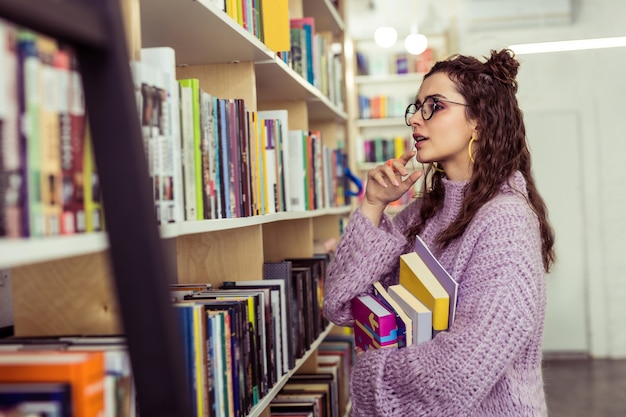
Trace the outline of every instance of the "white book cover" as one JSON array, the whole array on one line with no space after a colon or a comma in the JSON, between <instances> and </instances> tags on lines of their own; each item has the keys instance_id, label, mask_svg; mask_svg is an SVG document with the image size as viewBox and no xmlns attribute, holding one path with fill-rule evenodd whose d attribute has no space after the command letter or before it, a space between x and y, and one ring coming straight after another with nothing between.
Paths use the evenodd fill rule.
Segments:
<instances>
[{"instance_id":1,"label":"white book cover","mask_svg":"<svg viewBox=\"0 0 626 417\"><path fill-rule=\"evenodd\" d=\"M166 106L163 110L164 141L163 145L164 151L162 168L166 176L166 183L162 185L166 191L167 205L164 211L168 221L180 222L184 220L183 169L181 155L181 131L179 86L176 77L175 49L168 47L153 47L151 48L142 48L140 53L142 62L158 69L162 73L166 97Z\"/></svg>"},{"instance_id":2,"label":"white book cover","mask_svg":"<svg viewBox=\"0 0 626 417\"><path fill-rule=\"evenodd\" d=\"M413 344L419 344L432 339L432 312L405 288L399 284L388 287L388 293L398 304L411 319L413 327Z\"/></svg>"},{"instance_id":3,"label":"white book cover","mask_svg":"<svg viewBox=\"0 0 626 417\"><path fill-rule=\"evenodd\" d=\"M185 220L197 220L196 203L196 188L194 138L193 103L193 96L191 88L180 85L180 105L182 144L182 160L184 188L184 198Z\"/></svg>"},{"instance_id":4,"label":"white book cover","mask_svg":"<svg viewBox=\"0 0 626 417\"><path fill-rule=\"evenodd\" d=\"M292 205L290 201L290 183L292 180L292 176L289 170L288 157L289 159L289 143L288 138L289 134L288 121L288 110L265 110L257 112L259 120L264 119L272 119L280 121L280 127L279 136L276 140L276 162L279 163L282 168L282 178L285 206L285 211L292 211ZM278 177L277 181L281 179Z\"/></svg>"},{"instance_id":5,"label":"white book cover","mask_svg":"<svg viewBox=\"0 0 626 417\"><path fill-rule=\"evenodd\" d=\"M306 201L305 194L308 189L304 181L306 177L306 168L304 162L305 155L304 148L304 142L303 138L306 132L299 130L292 130L288 132L289 151L287 161L288 168L292 180L289 187L289 194L290 206L292 211L306 211Z\"/></svg>"}]
</instances>

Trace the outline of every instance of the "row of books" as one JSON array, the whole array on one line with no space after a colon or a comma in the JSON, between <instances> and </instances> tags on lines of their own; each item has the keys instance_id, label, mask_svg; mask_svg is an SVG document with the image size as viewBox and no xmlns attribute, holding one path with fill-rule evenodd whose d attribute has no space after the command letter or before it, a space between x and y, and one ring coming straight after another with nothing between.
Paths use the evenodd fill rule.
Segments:
<instances>
[{"instance_id":1,"label":"row of books","mask_svg":"<svg viewBox=\"0 0 626 417\"><path fill-rule=\"evenodd\" d=\"M398 136L393 137L378 137L362 140L362 150L359 154L358 161L368 163L382 163L389 159L397 159L404 153L411 148L412 143L412 139L408 137Z\"/></svg>"},{"instance_id":2,"label":"row of books","mask_svg":"<svg viewBox=\"0 0 626 417\"><path fill-rule=\"evenodd\" d=\"M288 0L213 0L219 9L223 11L241 26L254 36L263 42L272 50L277 53L280 58L311 84L317 88L333 103L340 108L344 109L343 74L343 63L340 50L334 47L334 41L332 32L317 32L315 28L315 19L311 17L289 18Z\"/></svg>"},{"instance_id":3,"label":"row of books","mask_svg":"<svg viewBox=\"0 0 626 417\"><path fill-rule=\"evenodd\" d=\"M369 54L361 51L357 51L356 55L358 75L373 76L385 76L390 74L427 73L435 62L434 52L432 48L427 48L421 55L415 55L403 52L399 53L381 54L377 50L375 54Z\"/></svg>"},{"instance_id":4,"label":"row of books","mask_svg":"<svg viewBox=\"0 0 626 417\"><path fill-rule=\"evenodd\" d=\"M322 92L333 103L339 108L344 109L343 86L343 64L340 49L334 47L333 33L327 32L316 32L314 18L310 17L290 18L290 48L286 51L279 54L284 61L306 80Z\"/></svg>"},{"instance_id":5,"label":"row of books","mask_svg":"<svg viewBox=\"0 0 626 417\"><path fill-rule=\"evenodd\" d=\"M399 284L384 287L378 282L374 284L371 292L353 299L352 308L355 321L354 328L355 344L364 350L393 347L400 348L429 341L438 332L447 330L452 324L455 316L458 284L441 265L423 241L417 235L415 251L400 256Z\"/></svg>"},{"instance_id":6,"label":"row of books","mask_svg":"<svg viewBox=\"0 0 626 417\"><path fill-rule=\"evenodd\" d=\"M133 417L138 415L138 407L135 394L129 356L124 338L115 336L92 337L76 336L61 336L57 337L23 338L0 339L0 415L34 416Z\"/></svg>"},{"instance_id":7,"label":"row of books","mask_svg":"<svg viewBox=\"0 0 626 417\"><path fill-rule=\"evenodd\" d=\"M342 417L348 415L349 409L349 377L354 357L354 344L352 338L345 335L330 333L318 347L314 367L292 376L270 403L270 416L337 417Z\"/></svg>"},{"instance_id":8,"label":"row of books","mask_svg":"<svg viewBox=\"0 0 626 417\"><path fill-rule=\"evenodd\" d=\"M403 117L407 106L414 101L414 96L410 94L403 96L393 96L385 95L367 96L360 94L358 96L359 114L359 118L364 119L378 119Z\"/></svg>"},{"instance_id":9,"label":"row of books","mask_svg":"<svg viewBox=\"0 0 626 417\"><path fill-rule=\"evenodd\" d=\"M209 285L187 284L173 285L170 290L181 329L190 399L196 410L196 416L244 416L296 365L296 360L302 357L329 324L322 314L323 285L327 263L329 259L328 255L319 255L309 258L299 258L264 264L262 279L223 282L219 289Z\"/></svg>"},{"instance_id":10,"label":"row of books","mask_svg":"<svg viewBox=\"0 0 626 417\"><path fill-rule=\"evenodd\" d=\"M324 254L306 258L297 258L264 264L262 279L223 283L219 289L207 284L173 284L170 289L174 310L182 332L180 339L184 354L190 401L197 417L230 416L245 416L275 384L296 366L296 361L305 354L328 326L322 312L323 286L329 255ZM124 337L106 336L102 337L66 337L10 338L0 340L0 410L18 407L34 407L33 403L47 395L48 407L58 411L58 416L135 416L140 408L134 395L130 363ZM55 386L40 386L54 382Z\"/></svg>"},{"instance_id":11,"label":"row of books","mask_svg":"<svg viewBox=\"0 0 626 417\"><path fill-rule=\"evenodd\" d=\"M82 83L74 51L51 38L16 26L0 19L0 83L3 92L0 98L0 236L13 237L33 237L103 230L103 221L99 182L95 167L84 103Z\"/></svg>"},{"instance_id":12,"label":"row of books","mask_svg":"<svg viewBox=\"0 0 626 417\"><path fill-rule=\"evenodd\" d=\"M142 49L142 60L132 63L138 107L154 195L157 218L161 224L187 220L196 220L252 216L285 211L300 211L345 205L344 170L347 162L344 149L332 149L324 145L321 131L289 130L287 110L250 111L243 99L222 99L212 95L200 87L196 78L175 80L175 52L170 47Z\"/></svg>"},{"instance_id":13,"label":"row of books","mask_svg":"<svg viewBox=\"0 0 626 417\"><path fill-rule=\"evenodd\" d=\"M142 50L142 61L132 62L131 67L136 85L136 98L154 197L156 217L161 224L189 220L236 217L292 210L306 210L343 205L345 201L343 172L346 161L344 150L324 147L320 132L288 131L286 111L249 112L242 100L227 100L214 97L199 89L197 80L176 80L174 50L170 48L150 48ZM99 231L105 229L98 175L94 161L80 75L74 51L55 40L0 20L0 62L4 69L0 81L7 92L0 99L0 237L36 237ZM295 181L304 177L302 184Z\"/></svg>"}]
</instances>

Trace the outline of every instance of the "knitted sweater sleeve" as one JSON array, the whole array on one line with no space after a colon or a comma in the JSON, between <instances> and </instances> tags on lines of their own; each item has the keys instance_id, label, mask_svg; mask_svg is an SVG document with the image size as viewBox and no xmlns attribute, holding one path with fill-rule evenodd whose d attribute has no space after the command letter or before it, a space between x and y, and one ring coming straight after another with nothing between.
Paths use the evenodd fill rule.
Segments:
<instances>
[{"instance_id":1,"label":"knitted sweater sleeve","mask_svg":"<svg viewBox=\"0 0 626 417\"><path fill-rule=\"evenodd\" d=\"M342 326L350 326L354 323L351 308L351 300L357 296L366 293L374 282L381 281L386 287L397 279L397 271L399 267L399 257L406 248L407 241L402 232L405 226L406 213L414 209L412 204L396 216L393 222L387 215L383 215L379 227L375 227L373 223L363 215L360 209L356 210L350 218L347 226L336 248L335 258L328 268L325 284L323 309L325 315L330 321Z\"/></svg>"},{"instance_id":2,"label":"knitted sweater sleeve","mask_svg":"<svg viewBox=\"0 0 626 417\"><path fill-rule=\"evenodd\" d=\"M429 342L400 349L370 350L359 356L352 371L351 386L354 416L471 416L513 364L533 342L531 335L537 334L537 327L542 326L545 301L539 234L535 217L518 202L513 209L476 217L474 222L481 226L469 229L466 233L475 234L471 248L464 248L470 253L459 252L459 257L468 256L468 262L460 280L458 303L455 322L449 331L440 333Z\"/></svg>"}]
</instances>

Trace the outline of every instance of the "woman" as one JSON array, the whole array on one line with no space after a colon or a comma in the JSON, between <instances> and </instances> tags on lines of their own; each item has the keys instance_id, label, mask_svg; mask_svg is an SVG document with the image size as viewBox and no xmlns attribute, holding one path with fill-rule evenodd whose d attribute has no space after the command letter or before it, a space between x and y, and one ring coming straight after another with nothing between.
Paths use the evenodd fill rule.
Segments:
<instances>
[{"instance_id":1,"label":"woman","mask_svg":"<svg viewBox=\"0 0 626 417\"><path fill-rule=\"evenodd\" d=\"M455 321L448 331L438 333L431 341L401 349L383 349L358 352L351 378L353 416L525 416L547 416L541 368L541 347L546 301L544 276L554 261L554 235L548 221L546 207L535 186L522 114L516 99L518 62L509 50L493 51L484 63L473 57L458 55L437 63L424 78L414 103L406 109L406 123L411 127L415 150L369 171L364 199L351 218L339 243L326 280L324 311L329 320L341 326L352 326L351 299L369 291L372 283L379 281L386 287L398 283L399 255L414 250L415 234L420 236L459 284ZM412 187L421 175L425 176L421 195L392 219L383 213L385 207ZM425 172L408 173L406 166L413 157L427 166Z\"/></svg>"}]
</instances>

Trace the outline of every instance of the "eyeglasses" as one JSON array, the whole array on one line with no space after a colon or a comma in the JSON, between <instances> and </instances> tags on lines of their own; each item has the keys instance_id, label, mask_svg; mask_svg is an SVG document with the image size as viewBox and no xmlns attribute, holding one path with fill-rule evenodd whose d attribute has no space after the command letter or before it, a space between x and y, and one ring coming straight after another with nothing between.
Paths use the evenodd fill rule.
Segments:
<instances>
[{"instance_id":1,"label":"eyeglasses","mask_svg":"<svg viewBox=\"0 0 626 417\"><path fill-rule=\"evenodd\" d=\"M435 97L429 96L424 101L421 105L413 103L408 106L405 111L405 122L407 126L412 126L409 119L420 109L424 121L428 121L433 117L434 113L443 107L438 103L442 102L459 105L468 106L468 104L451 101Z\"/></svg>"}]
</instances>

